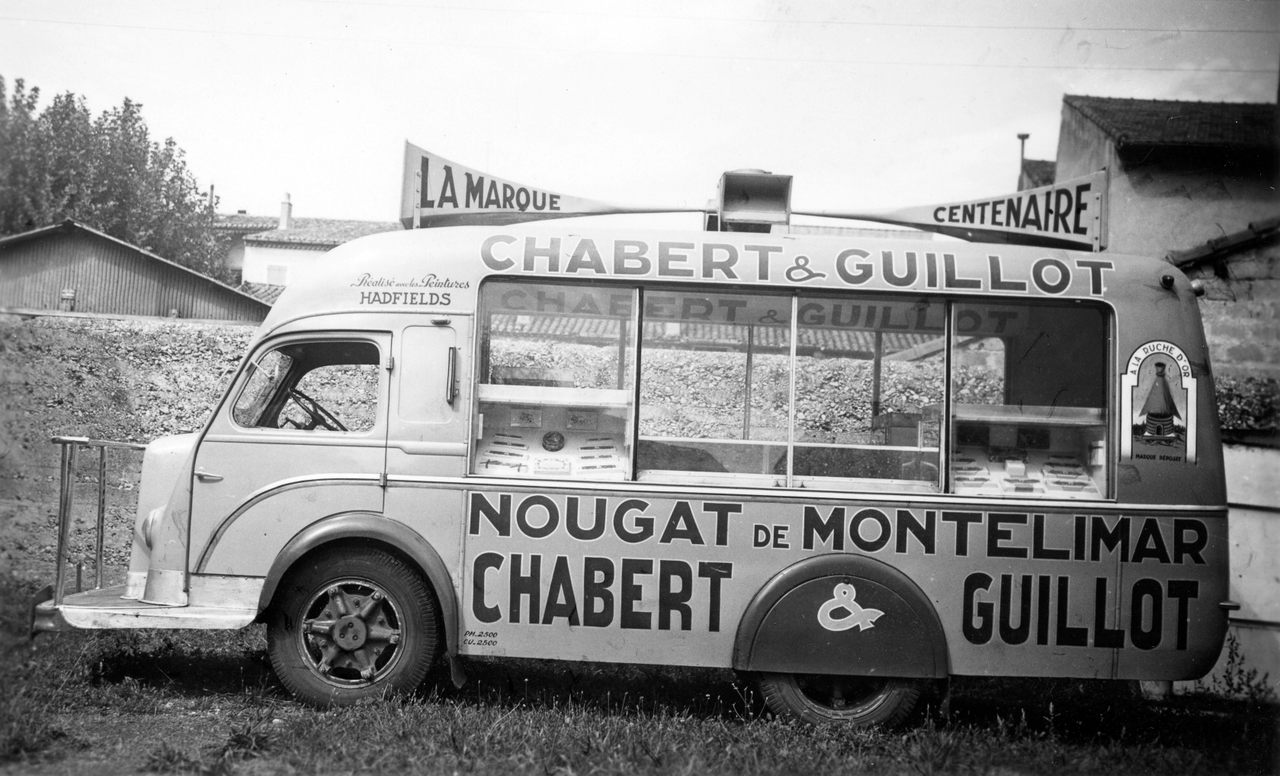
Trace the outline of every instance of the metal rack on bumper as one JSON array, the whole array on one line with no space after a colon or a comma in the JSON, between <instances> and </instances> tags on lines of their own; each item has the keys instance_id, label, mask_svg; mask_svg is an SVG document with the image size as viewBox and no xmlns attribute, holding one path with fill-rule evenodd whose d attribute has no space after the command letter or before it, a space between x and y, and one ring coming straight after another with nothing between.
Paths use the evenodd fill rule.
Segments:
<instances>
[{"instance_id":1,"label":"metal rack on bumper","mask_svg":"<svg viewBox=\"0 0 1280 776\"><path fill-rule=\"evenodd\" d=\"M75 485L75 470L77 455L80 448L96 449L98 458L97 475L97 497L94 545L94 591L103 589L104 573L104 546L105 530L107 453L108 449L118 449L144 451L147 445L138 443L91 439L84 437L56 436L50 440L61 447L57 544L55 554L55 581L38 592L33 600L31 608L31 637L41 631L58 629L50 623L43 623L37 612L41 605L51 600L54 611L63 605L69 560L68 556ZM76 564L76 592L81 593L83 564Z\"/></svg>"}]
</instances>

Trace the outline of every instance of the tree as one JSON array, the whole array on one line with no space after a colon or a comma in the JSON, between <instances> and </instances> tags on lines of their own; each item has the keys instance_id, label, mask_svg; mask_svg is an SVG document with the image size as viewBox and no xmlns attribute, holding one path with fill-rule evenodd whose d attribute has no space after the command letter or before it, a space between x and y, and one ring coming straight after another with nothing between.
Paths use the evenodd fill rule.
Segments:
<instances>
[{"instance_id":1,"label":"tree","mask_svg":"<svg viewBox=\"0 0 1280 776\"><path fill-rule=\"evenodd\" d=\"M160 144L152 141L141 111L142 105L126 98L121 105L93 118L82 97L69 92L59 95L42 111L38 111L40 89L27 89L23 79L15 79L12 95L8 95L4 78L0 76L0 235L24 232L71 218L187 267L215 277L223 275L221 246L213 233L216 201L201 189L186 164L184 152L171 137Z\"/></svg>"}]
</instances>

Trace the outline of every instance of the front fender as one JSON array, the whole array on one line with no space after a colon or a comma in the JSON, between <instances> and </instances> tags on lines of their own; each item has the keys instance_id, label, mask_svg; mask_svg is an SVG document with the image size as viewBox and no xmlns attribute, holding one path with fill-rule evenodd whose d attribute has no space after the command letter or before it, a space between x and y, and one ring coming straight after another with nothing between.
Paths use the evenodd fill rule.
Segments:
<instances>
[{"instance_id":1,"label":"front fender","mask_svg":"<svg viewBox=\"0 0 1280 776\"><path fill-rule=\"evenodd\" d=\"M141 485L134 526L130 565L124 597L166 606L185 606L188 602L188 584L187 565L190 541L189 531L190 523L191 481L198 435L190 433L157 438L147 446L143 461Z\"/></svg>"},{"instance_id":2,"label":"front fender","mask_svg":"<svg viewBox=\"0 0 1280 776\"><path fill-rule=\"evenodd\" d=\"M335 542L355 540L384 544L394 551L404 555L425 574L437 597L445 630L446 653L451 659L457 654L458 636L458 602L452 579L439 553L419 534L403 524L378 515L365 513L346 513L328 517L308 526L292 538L275 558L265 580L258 606L260 613L268 608L281 580L294 563L311 551Z\"/></svg>"},{"instance_id":3,"label":"front fender","mask_svg":"<svg viewBox=\"0 0 1280 776\"><path fill-rule=\"evenodd\" d=\"M882 562L859 555L835 554L808 558L788 567L769 580L749 603L736 634L733 665L738 670L786 673L904 677L946 677L950 669L945 634L932 602L904 573Z\"/></svg>"}]
</instances>

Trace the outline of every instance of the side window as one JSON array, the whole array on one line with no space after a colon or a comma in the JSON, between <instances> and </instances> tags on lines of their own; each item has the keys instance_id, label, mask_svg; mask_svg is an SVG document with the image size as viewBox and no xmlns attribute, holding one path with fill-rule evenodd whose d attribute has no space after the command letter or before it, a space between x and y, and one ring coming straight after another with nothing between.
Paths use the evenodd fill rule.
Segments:
<instances>
[{"instance_id":1,"label":"side window","mask_svg":"<svg viewBox=\"0 0 1280 776\"><path fill-rule=\"evenodd\" d=\"M521 282L494 281L481 288L480 343L477 395L476 441L472 472L478 474L604 479L629 479L630 473L635 357L637 291Z\"/></svg>"},{"instance_id":2,"label":"side window","mask_svg":"<svg viewBox=\"0 0 1280 776\"><path fill-rule=\"evenodd\" d=\"M698 473L697 480L715 480L717 475L732 475L737 482L757 478L760 485L771 485L786 477L791 378L792 298L788 296L742 296L655 290L645 292L640 377L640 411L637 465L641 479L681 479L681 473Z\"/></svg>"},{"instance_id":3,"label":"side window","mask_svg":"<svg viewBox=\"0 0 1280 776\"><path fill-rule=\"evenodd\" d=\"M841 487L840 480L856 479L858 488L876 485L865 480L879 480L896 488L935 490L940 487L939 427L945 392L945 305L939 301L840 297L799 299L794 476L799 483L822 487Z\"/></svg>"},{"instance_id":4,"label":"side window","mask_svg":"<svg viewBox=\"0 0 1280 776\"><path fill-rule=\"evenodd\" d=\"M727 293L693 288L634 289L493 280L481 289L473 474L741 484L745 486L953 493L991 497L1102 498L1111 491L1107 449L1109 314L1102 306L1073 303L950 301L927 297ZM303 355L283 348L277 356L262 359L254 378L266 391L297 373ZM247 390L237 413L277 423L280 402Z\"/></svg>"},{"instance_id":5,"label":"side window","mask_svg":"<svg viewBox=\"0 0 1280 776\"><path fill-rule=\"evenodd\" d=\"M294 429L303 431L366 432L375 427L379 413L380 358L377 346L368 342L346 341L325 341L287 344L265 352L249 366L250 374L232 409L232 418L238 426L253 428Z\"/></svg>"},{"instance_id":6,"label":"side window","mask_svg":"<svg viewBox=\"0 0 1280 776\"><path fill-rule=\"evenodd\" d=\"M1106 449L1108 317L1104 308L1077 304L956 303L953 317L951 458L949 490L954 493L1013 497L1100 498L1109 493Z\"/></svg>"}]
</instances>

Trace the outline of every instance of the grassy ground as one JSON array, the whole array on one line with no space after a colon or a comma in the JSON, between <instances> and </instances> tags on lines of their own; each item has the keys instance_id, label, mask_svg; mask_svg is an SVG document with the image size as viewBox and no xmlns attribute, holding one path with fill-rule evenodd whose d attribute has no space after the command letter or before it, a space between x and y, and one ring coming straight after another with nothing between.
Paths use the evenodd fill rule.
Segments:
<instances>
[{"instance_id":1,"label":"grassy ground","mask_svg":"<svg viewBox=\"0 0 1280 776\"><path fill-rule=\"evenodd\" d=\"M21 600L35 585L3 581L5 656L11 669L0 706L0 772L30 774L152 772L218 774L313 773L658 773L763 774L786 773L1113 773L1117 774L1274 773L1278 762L1280 709L1264 703L1195 696L1158 703L1143 700L1119 683L988 680L956 680L944 714L937 697L902 731L891 733L812 728L769 717L750 684L727 672L518 661L470 664L470 683L457 691L439 671L417 695L324 712L289 699L271 675L259 629L233 633L136 631L42 635L32 648L20 638Z\"/></svg>"}]
</instances>

